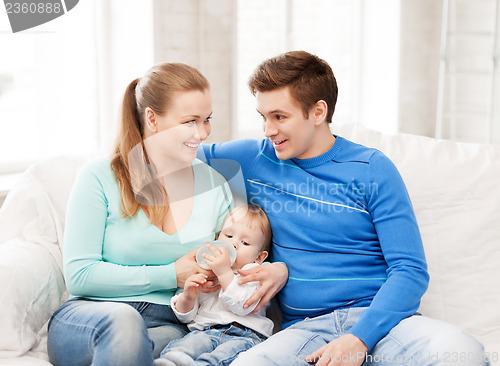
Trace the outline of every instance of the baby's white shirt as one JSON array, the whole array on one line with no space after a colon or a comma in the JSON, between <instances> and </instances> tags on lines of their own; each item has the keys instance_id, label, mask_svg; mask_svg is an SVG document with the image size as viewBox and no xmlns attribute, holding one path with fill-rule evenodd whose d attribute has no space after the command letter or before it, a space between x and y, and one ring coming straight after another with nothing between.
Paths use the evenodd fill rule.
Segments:
<instances>
[{"instance_id":1,"label":"baby's white shirt","mask_svg":"<svg viewBox=\"0 0 500 366\"><path fill-rule=\"evenodd\" d=\"M212 293L201 293L197 296L195 304L192 310L187 313L181 313L176 310L175 305L180 293L176 294L171 301L171 306L179 321L186 323L190 330L202 330L209 326L229 324L233 322L236 322L268 337L272 334L273 326L273 322L265 316L265 312L266 306L256 313L250 314L257 305L258 301L245 310L242 305L251 297L260 286L260 282L256 281L242 285L238 285L238 280L242 277L236 272L232 281L225 291L220 290ZM241 268L246 270L260 265L256 263L250 263Z\"/></svg>"}]
</instances>

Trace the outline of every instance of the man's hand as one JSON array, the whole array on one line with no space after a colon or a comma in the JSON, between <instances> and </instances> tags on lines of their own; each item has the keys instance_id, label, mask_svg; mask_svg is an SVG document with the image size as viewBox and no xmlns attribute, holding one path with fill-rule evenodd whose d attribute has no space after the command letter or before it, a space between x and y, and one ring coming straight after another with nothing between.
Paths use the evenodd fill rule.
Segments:
<instances>
[{"instance_id":1,"label":"man's hand","mask_svg":"<svg viewBox=\"0 0 500 366\"><path fill-rule=\"evenodd\" d=\"M345 334L317 350L308 356L305 357L305 361L311 363L315 363L316 366L359 366L363 364L368 348L359 338L351 334Z\"/></svg>"},{"instance_id":2,"label":"man's hand","mask_svg":"<svg viewBox=\"0 0 500 366\"><path fill-rule=\"evenodd\" d=\"M260 301L256 308L251 312L254 313L258 311L266 305L285 285L288 279L288 269L283 263L278 262L257 266L248 270L237 270L244 277L239 280L239 285L254 281L258 281L261 283L261 287L246 301L243 307L246 309L260 299Z\"/></svg>"}]
</instances>

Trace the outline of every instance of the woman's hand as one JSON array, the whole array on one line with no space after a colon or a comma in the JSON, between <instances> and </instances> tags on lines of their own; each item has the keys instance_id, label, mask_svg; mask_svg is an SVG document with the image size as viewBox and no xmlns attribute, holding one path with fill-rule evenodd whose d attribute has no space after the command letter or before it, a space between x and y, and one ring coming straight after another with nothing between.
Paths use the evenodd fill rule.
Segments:
<instances>
[{"instance_id":1,"label":"woman's hand","mask_svg":"<svg viewBox=\"0 0 500 366\"><path fill-rule=\"evenodd\" d=\"M252 313L255 313L265 306L285 285L288 279L288 270L285 264L280 262L270 263L254 267L248 270L238 270L238 273L245 277L239 280L239 285L254 281L258 281L261 283L261 287L246 301L243 307L247 308L260 299L259 303Z\"/></svg>"},{"instance_id":2,"label":"woman's hand","mask_svg":"<svg viewBox=\"0 0 500 366\"><path fill-rule=\"evenodd\" d=\"M197 248L177 260L175 263L176 276L177 280L177 286L183 288L184 288L186 280L192 275L200 273L206 275L208 280L205 287L203 292L213 292L219 290L221 286L214 286L216 277L212 271L206 270L202 268L197 264L196 260L196 256Z\"/></svg>"}]
</instances>

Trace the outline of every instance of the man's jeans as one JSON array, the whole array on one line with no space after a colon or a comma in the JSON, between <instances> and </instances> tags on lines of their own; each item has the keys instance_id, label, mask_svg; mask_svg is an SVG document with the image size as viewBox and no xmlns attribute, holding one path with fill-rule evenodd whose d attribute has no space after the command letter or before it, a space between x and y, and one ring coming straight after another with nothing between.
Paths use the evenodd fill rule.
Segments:
<instances>
[{"instance_id":1,"label":"man's jeans","mask_svg":"<svg viewBox=\"0 0 500 366\"><path fill-rule=\"evenodd\" d=\"M119 302L97 301L81 299L71 299L65 303L55 312L50 321L47 346L50 360L54 365L74 366L87 365L153 366L153 357L158 357L160 352L171 340L183 337L188 331L186 327L177 320L170 306L139 302Z\"/></svg>"},{"instance_id":2,"label":"man's jeans","mask_svg":"<svg viewBox=\"0 0 500 366\"><path fill-rule=\"evenodd\" d=\"M364 366L393 366L397 365L414 366L441 365L454 366L461 365L465 366L489 365L481 344L472 337L458 328L449 324L422 316L415 315L402 321L380 340L366 357ZM241 353L231 366L298 365L310 365L305 361L305 357L335 339L347 333L352 326L357 322L364 308L351 308L336 311L330 314L303 320L274 335L267 340L248 351ZM365 354L351 355L351 361L364 359Z\"/></svg>"},{"instance_id":3,"label":"man's jeans","mask_svg":"<svg viewBox=\"0 0 500 366\"><path fill-rule=\"evenodd\" d=\"M229 365L236 357L240 353L262 342L266 338L245 327L237 327L233 325L226 325L208 328L202 331L193 331L183 338L172 341L164 350L161 355L161 360L157 365L181 365L185 366L192 365L218 365L222 366Z\"/></svg>"}]
</instances>

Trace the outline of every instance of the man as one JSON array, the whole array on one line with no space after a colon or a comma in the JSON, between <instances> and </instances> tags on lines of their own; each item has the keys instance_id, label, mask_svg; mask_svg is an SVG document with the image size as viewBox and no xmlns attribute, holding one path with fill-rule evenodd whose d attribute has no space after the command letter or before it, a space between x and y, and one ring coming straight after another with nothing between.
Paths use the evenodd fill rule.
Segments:
<instances>
[{"instance_id":1,"label":"man","mask_svg":"<svg viewBox=\"0 0 500 366\"><path fill-rule=\"evenodd\" d=\"M248 83L257 100L257 110L263 118L266 139L261 141L245 140L203 147L208 162L230 158L240 164L244 179L249 202L261 206L269 216L273 232L272 262L284 262L288 269L288 280L278 295L283 317L283 330L259 345L240 355L234 365L307 365L309 361L321 365L393 365L407 364L432 365L450 364L446 355L455 352L474 356L453 359L453 365L484 365L482 346L471 337L453 326L415 314L429 281L422 242L410 200L403 181L393 163L381 152L351 142L331 133L329 128L337 99L337 85L331 68L325 61L304 51L295 51L264 61L256 70ZM284 266L273 263L273 273ZM247 280L263 279L254 273ZM283 284L278 278L278 290Z\"/></svg>"}]
</instances>

